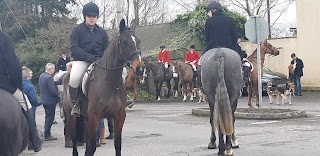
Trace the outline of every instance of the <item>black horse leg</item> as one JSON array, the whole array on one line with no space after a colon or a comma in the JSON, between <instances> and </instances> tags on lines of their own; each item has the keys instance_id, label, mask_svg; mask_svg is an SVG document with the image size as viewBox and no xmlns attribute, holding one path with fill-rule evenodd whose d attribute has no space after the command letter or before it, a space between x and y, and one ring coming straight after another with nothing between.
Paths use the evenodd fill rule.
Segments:
<instances>
[{"instance_id":1,"label":"black horse leg","mask_svg":"<svg viewBox=\"0 0 320 156\"><path fill-rule=\"evenodd\" d=\"M178 92L178 87L179 79L178 78L174 78L174 89L173 87L174 94L173 92L174 97L177 97L178 95L177 96Z\"/></svg>"},{"instance_id":2,"label":"black horse leg","mask_svg":"<svg viewBox=\"0 0 320 156\"><path fill-rule=\"evenodd\" d=\"M168 92L166 96L166 98L169 98L171 94L171 87L170 80L168 80L167 83Z\"/></svg>"},{"instance_id":3,"label":"black horse leg","mask_svg":"<svg viewBox=\"0 0 320 156\"><path fill-rule=\"evenodd\" d=\"M78 156L77 146L76 131L76 117L72 115L70 114L72 113L67 113L66 116L67 116L66 119L66 134L65 139L67 139L71 137L73 150L73 156Z\"/></svg>"},{"instance_id":4,"label":"black horse leg","mask_svg":"<svg viewBox=\"0 0 320 156\"><path fill-rule=\"evenodd\" d=\"M98 125L99 125L101 118L96 115L90 115L92 116L88 116L87 129L86 147L85 156L93 156L95 152L96 148L96 134L98 129Z\"/></svg>"},{"instance_id":5,"label":"black horse leg","mask_svg":"<svg viewBox=\"0 0 320 156\"><path fill-rule=\"evenodd\" d=\"M154 81L155 90L156 90L155 100L158 100L158 97L160 93L159 94L159 89L158 85L159 87L158 81Z\"/></svg>"},{"instance_id":6,"label":"black horse leg","mask_svg":"<svg viewBox=\"0 0 320 156\"><path fill-rule=\"evenodd\" d=\"M114 118L114 132L115 134L114 145L116 153L116 156L121 156L121 148L122 134L122 130L126 115L124 108L119 114L118 116Z\"/></svg>"},{"instance_id":7,"label":"black horse leg","mask_svg":"<svg viewBox=\"0 0 320 156\"><path fill-rule=\"evenodd\" d=\"M210 142L208 146L208 149L216 149L217 147L216 142L215 144L216 139L215 132L215 128L213 120L214 104L215 103L211 103L209 104L210 106L210 119L211 129L211 133Z\"/></svg>"},{"instance_id":8,"label":"black horse leg","mask_svg":"<svg viewBox=\"0 0 320 156\"><path fill-rule=\"evenodd\" d=\"M238 99L234 101L231 106L232 111L233 123L233 133L231 137L232 141L232 148L239 148L239 144L236 138L235 133L235 125L234 127L235 123L235 117L234 112L236 111L237 107Z\"/></svg>"},{"instance_id":9,"label":"black horse leg","mask_svg":"<svg viewBox=\"0 0 320 156\"><path fill-rule=\"evenodd\" d=\"M164 82L160 81L158 83L157 89L158 88L157 100L160 100L162 87L163 83Z\"/></svg>"},{"instance_id":10,"label":"black horse leg","mask_svg":"<svg viewBox=\"0 0 320 156\"><path fill-rule=\"evenodd\" d=\"M224 155L225 149L224 136L218 128L219 142L218 148L219 147L218 155Z\"/></svg>"},{"instance_id":11,"label":"black horse leg","mask_svg":"<svg viewBox=\"0 0 320 156\"><path fill-rule=\"evenodd\" d=\"M233 155L232 145L231 142L231 138L232 136L231 135L227 135L226 138L226 144L225 155L229 156Z\"/></svg>"}]
</instances>

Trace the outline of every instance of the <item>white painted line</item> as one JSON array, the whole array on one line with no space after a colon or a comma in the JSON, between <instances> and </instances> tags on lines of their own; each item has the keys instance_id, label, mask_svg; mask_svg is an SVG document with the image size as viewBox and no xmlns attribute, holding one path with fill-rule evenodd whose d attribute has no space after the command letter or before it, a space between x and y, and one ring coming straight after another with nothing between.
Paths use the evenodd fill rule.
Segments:
<instances>
[{"instance_id":1,"label":"white painted line","mask_svg":"<svg viewBox=\"0 0 320 156\"><path fill-rule=\"evenodd\" d=\"M281 121L265 121L263 122L258 122L250 123L253 125L266 124L277 123Z\"/></svg>"},{"instance_id":2,"label":"white painted line","mask_svg":"<svg viewBox=\"0 0 320 156\"><path fill-rule=\"evenodd\" d=\"M319 117L320 117L320 114L314 116Z\"/></svg>"}]
</instances>

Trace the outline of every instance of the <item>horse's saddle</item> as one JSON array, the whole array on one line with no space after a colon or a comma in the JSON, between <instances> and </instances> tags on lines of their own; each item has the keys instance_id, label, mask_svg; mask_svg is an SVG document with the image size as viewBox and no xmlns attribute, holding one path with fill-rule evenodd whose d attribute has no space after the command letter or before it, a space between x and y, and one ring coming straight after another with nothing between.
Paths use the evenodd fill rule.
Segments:
<instances>
[{"instance_id":1,"label":"horse's saddle","mask_svg":"<svg viewBox=\"0 0 320 156\"><path fill-rule=\"evenodd\" d=\"M84 75L82 79L81 85L82 84L81 88L84 95L87 96L87 84L88 80L91 80L91 82L94 78L94 76L92 72L95 66L94 67L94 63L92 63L87 69L87 70Z\"/></svg>"},{"instance_id":2,"label":"horse's saddle","mask_svg":"<svg viewBox=\"0 0 320 156\"><path fill-rule=\"evenodd\" d=\"M175 78L179 77L178 76L178 74L175 68L175 66L172 66L173 76Z\"/></svg>"},{"instance_id":3,"label":"horse's saddle","mask_svg":"<svg viewBox=\"0 0 320 156\"><path fill-rule=\"evenodd\" d=\"M192 63L187 63L190 67L191 65L191 69L192 68L194 72L198 70L197 69L196 66Z\"/></svg>"},{"instance_id":4,"label":"horse's saddle","mask_svg":"<svg viewBox=\"0 0 320 156\"><path fill-rule=\"evenodd\" d=\"M241 64L245 67L249 67L251 73L254 69L254 67L250 61L245 61Z\"/></svg>"}]
</instances>

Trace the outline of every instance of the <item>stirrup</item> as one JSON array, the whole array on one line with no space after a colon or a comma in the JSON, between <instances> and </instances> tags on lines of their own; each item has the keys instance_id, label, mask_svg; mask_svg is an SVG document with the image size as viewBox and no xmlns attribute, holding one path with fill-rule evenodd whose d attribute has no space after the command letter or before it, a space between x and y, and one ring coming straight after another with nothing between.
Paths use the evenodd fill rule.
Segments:
<instances>
[{"instance_id":1,"label":"stirrup","mask_svg":"<svg viewBox=\"0 0 320 156\"><path fill-rule=\"evenodd\" d=\"M71 115L75 115L76 117L80 117L80 110L79 106L75 105L74 105L71 112Z\"/></svg>"}]
</instances>

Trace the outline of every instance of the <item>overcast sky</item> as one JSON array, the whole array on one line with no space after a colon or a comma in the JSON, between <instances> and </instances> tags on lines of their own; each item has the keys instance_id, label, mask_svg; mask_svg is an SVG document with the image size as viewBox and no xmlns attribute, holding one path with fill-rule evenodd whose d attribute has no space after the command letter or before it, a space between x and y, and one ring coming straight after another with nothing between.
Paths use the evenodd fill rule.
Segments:
<instances>
[{"instance_id":1,"label":"overcast sky","mask_svg":"<svg viewBox=\"0 0 320 156\"><path fill-rule=\"evenodd\" d=\"M178 14L182 14L192 10L195 6L195 4L196 0L163 0L162 2L165 2L168 6L168 10L170 13L166 17L170 20L174 20ZM295 3L293 3L284 14L281 18L280 17L274 27L278 28L283 29L286 31L291 27L296 27L296 8ZM82 10L82 5L77 5L79 6L69 6L69 8L72 12L72 17L76 17L80 19L79 20L78 23L83 21L81 12ZM103 0L77 0L79 4L80 3L84 4L88 2L93 1L99 5L101 5ZM116 0L105 0L108 4L114 6ZM272 12L271 15L271 20L273 20L276 16L277 18L277 13ZM110 20L116 15L111 15L113 16L109 18L107 22L109 27L110 25ZM182 2L183 1L183 3L188 4L183 6L182 6L178 4ZM101 7L100 9L100 13L102 11ZM115 10L114 8L114 12L116 12ZM133 16L132 13L131 16Z\"/></svg>"}]
</instances>

